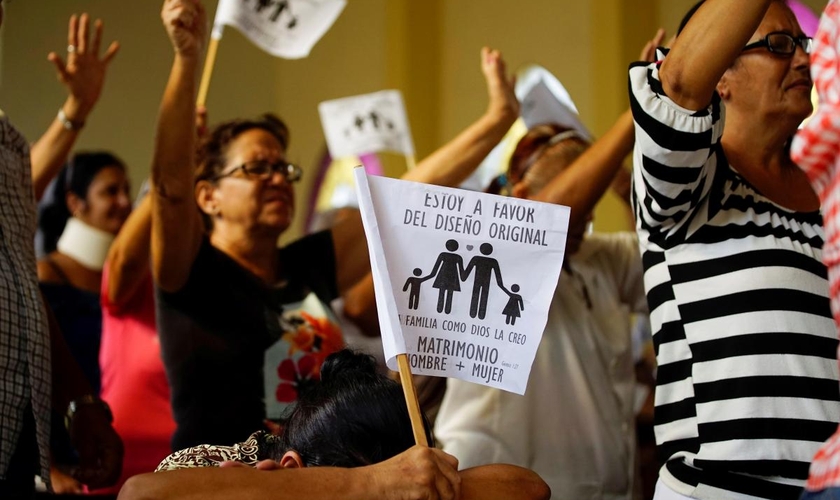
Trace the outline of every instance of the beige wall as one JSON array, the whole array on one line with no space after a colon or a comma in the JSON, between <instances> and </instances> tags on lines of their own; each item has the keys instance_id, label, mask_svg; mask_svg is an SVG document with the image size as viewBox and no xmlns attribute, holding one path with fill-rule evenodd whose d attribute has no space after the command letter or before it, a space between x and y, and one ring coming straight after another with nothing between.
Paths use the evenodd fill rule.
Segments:
<instances>
[{"instance_id":1,"label":"beige wall","mask_svg":"<svg viewBox=\"0 0 840 500\"><path fill-rule=\"evenodd\" d=\"M306 166L313 166L324 145L316 105L323 100L395 87L404 93L419 159L456 134L485 110L486 95L478 58L482 44L501 49L511 69L538 62L559 76L575 100L585 123L597 134L603 133L626 106L626 67L659 25L672 32L692 0L349 0L347 8L308 59L291 61L274 58L258 50L233 29L227 29L220 48L208 101L212 121L272 111L281 115L293 130L289 158ZM159 20L160 0L28 0L9 3L4 25L0 106L33 141L53 118L65 95L45 55L52 49L65 53L67 19L72 12L86 11L106 21L106 40L119 39L123 46L110 72L105 92L80 141L79 148L108 148L128 161L135 185L148 174L155 116L171 59L171 50ZM609 195L596 212L596 227L606 230L624 229L628 223L619 201ZM298 210L303 212L314 175L308 175L298 192ZM389 171L402 169L402 159L386 157ZM825 0L809 0L805 2L818 10ZM300 234L301 216L289 235ZM212 13L216 0L204 0Z\"/></svg>"}]
</instances>

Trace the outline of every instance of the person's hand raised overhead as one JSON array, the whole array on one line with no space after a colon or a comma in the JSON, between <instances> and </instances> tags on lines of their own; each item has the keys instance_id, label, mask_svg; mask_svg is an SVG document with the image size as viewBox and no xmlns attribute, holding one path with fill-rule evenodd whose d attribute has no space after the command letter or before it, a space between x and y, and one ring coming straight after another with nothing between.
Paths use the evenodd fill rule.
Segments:
<instances>
[{"instance_id":1,"label":"person's hand raised overhead","mask_svg":"<svg viewBox=\"0 0 840 500\"><path fill-rule=\"evenodd\" d=\"M483 46L481 53L481 66L487 85L489 99L488 108L488 113L495 113L499 116L515 120L519 116L520 104L515 93L515 76L509 77L505 63L500 52Z\"/></svg>"},{"instance_id":2,"label":"person's hand raised overhead","mask_svg":"<svg viewBox=\"0 0 840 500\"><path fill-rule=\"evenodd\" d=\"M58 79L68 90L69 96L62 110L70 122L80 127L82 126L101 95L107 69L119 49L119 43L114 40L100 57L102 40L103 24L98 18L93 24L93 36L90 35L90 17L85 13L80 16L72 15L69 19L67 57L66 61L55 52L49 52L48 59L55 65Z\"/></svg>"},{"instance_id":3,"label":"person's hand raised overhead","mask_svg":"<svg viewBox=\"0 0 840 500\"><path fill-rule=\"evenodd\" d=\"M166 0L162 9L161 16L168 35L177 55L184 57L192 58L201 56L205 46L207 30L207 20L205 10L200 0Z\"/></svg>"}]
</instances>

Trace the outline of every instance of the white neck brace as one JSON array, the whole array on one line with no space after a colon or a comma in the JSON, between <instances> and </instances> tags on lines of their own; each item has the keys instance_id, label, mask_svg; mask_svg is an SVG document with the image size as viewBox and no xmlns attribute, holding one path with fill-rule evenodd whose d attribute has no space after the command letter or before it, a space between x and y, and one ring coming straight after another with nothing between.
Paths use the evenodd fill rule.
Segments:
<instances>
[{"instance_id":1,"label":"white neck brace","mask_svg":"<svg viewBox=\"0 0 840 500\"><path fill-rule=\"evenodd\" d=\"M57 250L90 270L101 271L115 236L105 231L93 227L76 218L72 217L68 220L64 230L57 244Z\"/></svg>"}]
</instances>

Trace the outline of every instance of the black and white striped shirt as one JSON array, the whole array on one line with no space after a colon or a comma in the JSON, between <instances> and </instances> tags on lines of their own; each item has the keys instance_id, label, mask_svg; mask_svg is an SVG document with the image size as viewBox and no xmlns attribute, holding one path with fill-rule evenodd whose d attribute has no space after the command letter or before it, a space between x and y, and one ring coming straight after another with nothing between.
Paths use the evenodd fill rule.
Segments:
<instances>
[{"instance_id":1,"label":"black and white striped shirt","mask_svg":"<svg viewBox=\"0 0 840 500\"><path fill-rule=\"evenodd\" d=\"M819 213L796 213L781 207L760 194L729 165L721 145L725 110L717 94L708 109L695 112L679 107L665 95L658 79L658 66L639 63L630 68L630 100L636 126L636 146L634 154L634 202L658 365L655 432L665 463L659 478L673 491L700 499L798 498L814 453L836 428L840 413L836 331L829 308L827 273L820 259L824 236Z\"/></svg>"}]
</instances>

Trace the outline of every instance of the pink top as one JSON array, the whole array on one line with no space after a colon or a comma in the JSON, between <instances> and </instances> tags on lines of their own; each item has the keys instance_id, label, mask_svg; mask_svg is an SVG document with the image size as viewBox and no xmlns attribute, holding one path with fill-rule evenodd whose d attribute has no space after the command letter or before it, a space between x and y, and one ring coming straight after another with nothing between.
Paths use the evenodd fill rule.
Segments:
<instances>
[{"instance_id":1,"label":"pink top","mask_svg":"<svg viewBox=\"0 0 840 500\"><path fill-rule=\"evenodd\" d=\"M147 275L129 302L119 308L109 303L107 289L109 272L107 263L103 271L101 301L103 312L102 337L100 355L102 382L101 396L111 407L114 417L114 428L123 440L125 451L122 475L114 491L118 490L129 477L143 473L153 472L160 462L171 453L171 437L175 429L170 400L170 390L161 358L160 345L156 329L154 295L151 273Z\"/></svg>"},{"instance_id":2,"label":"pink top","mask_svg":"<svg viewBox=\"0 0 840 500\"><path fill-rule=\"evenodd\" d=\"M840 20L840 0L831 0L822 16L814 42L814 49L811 55L811 72L819 97L819 106L816 114L796 136L791 149L792 158L805 172L821 201L825 232L825 244L822 250L823 260L828 269L832 313L836 323L840 326L840 79L838 73L840 41L838 37L838 24ZM840 486L840 430L837 431L816 454L811 465L806 489L811 491Z\"/></svg>"}]
</instances>

